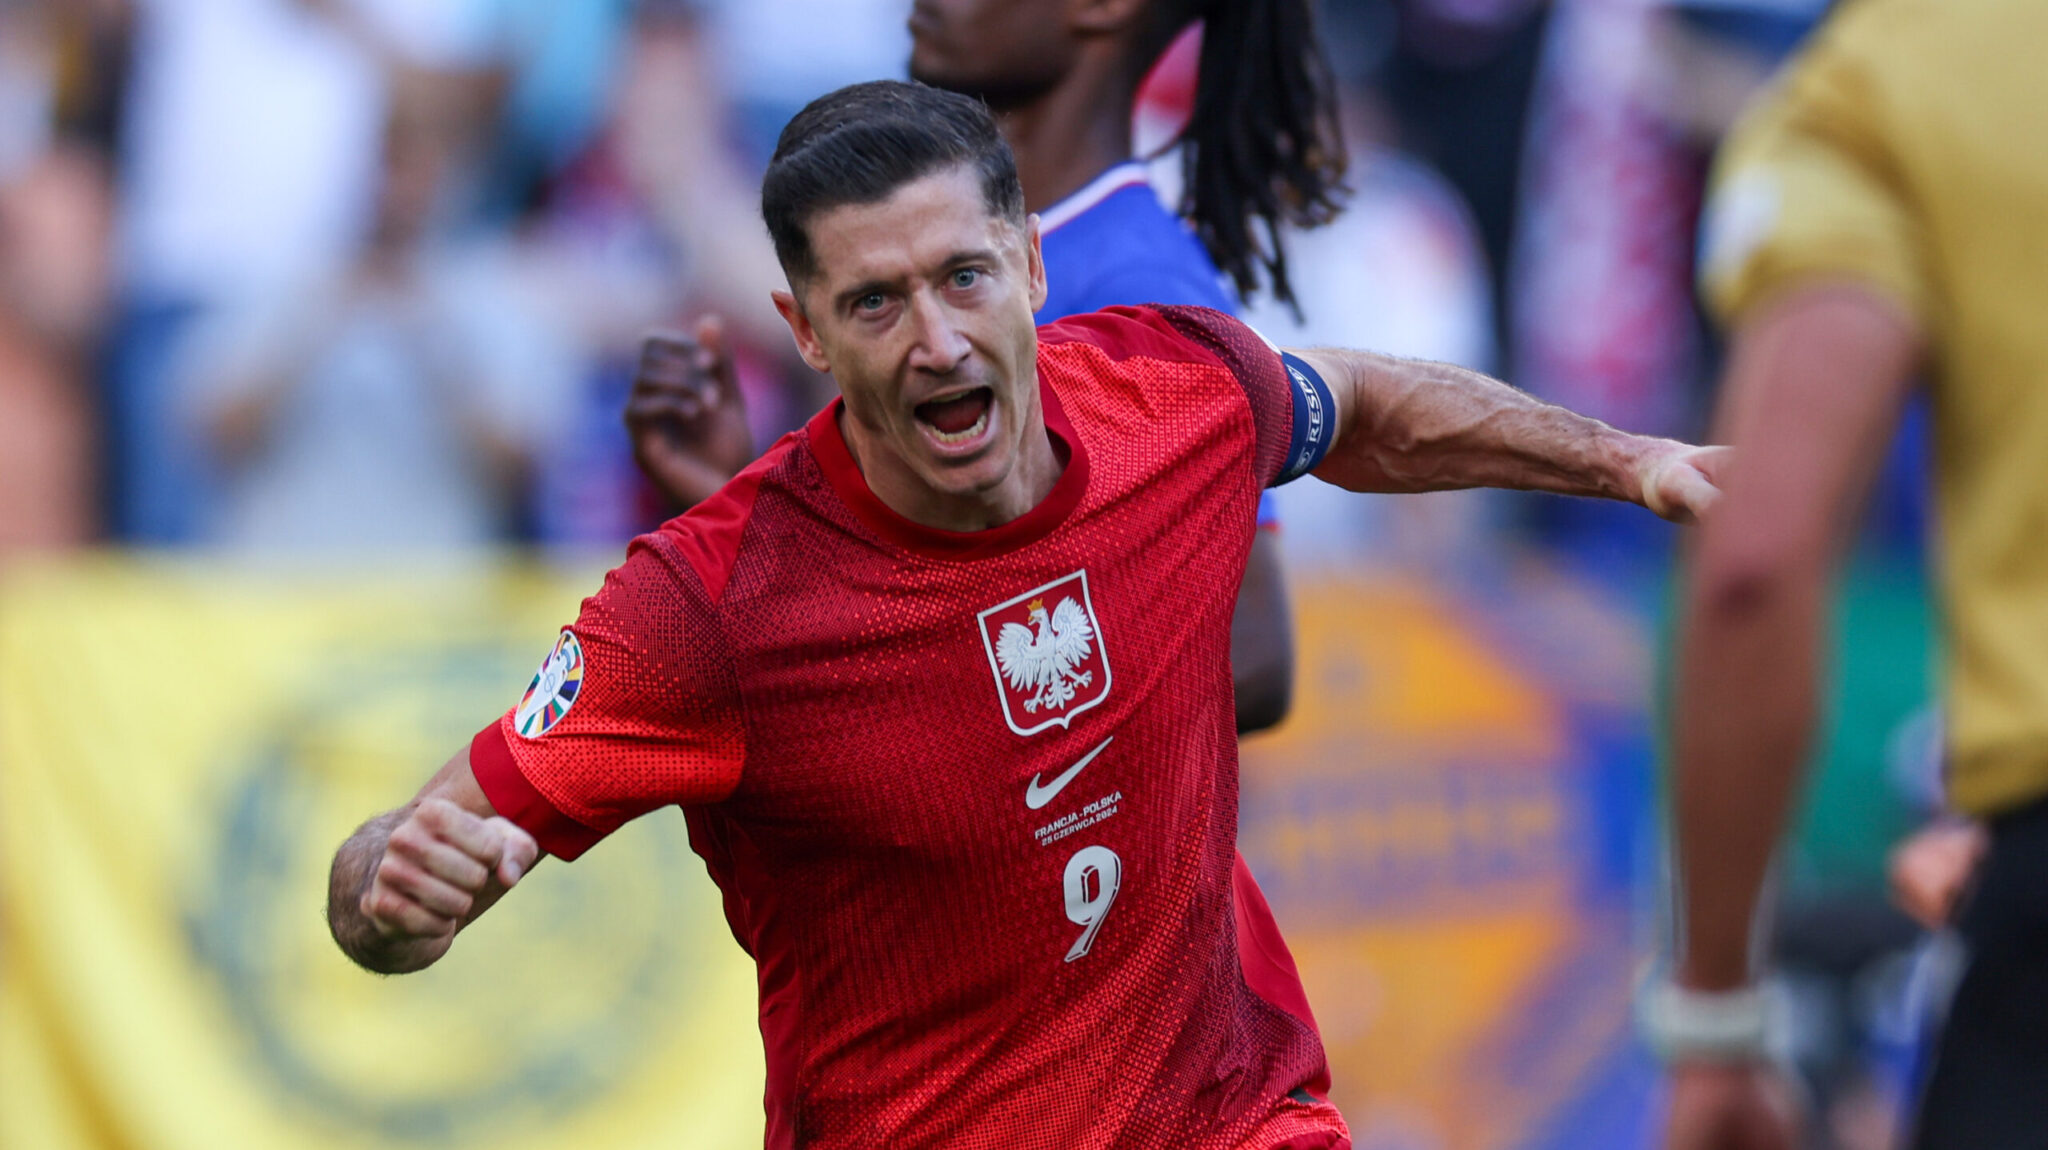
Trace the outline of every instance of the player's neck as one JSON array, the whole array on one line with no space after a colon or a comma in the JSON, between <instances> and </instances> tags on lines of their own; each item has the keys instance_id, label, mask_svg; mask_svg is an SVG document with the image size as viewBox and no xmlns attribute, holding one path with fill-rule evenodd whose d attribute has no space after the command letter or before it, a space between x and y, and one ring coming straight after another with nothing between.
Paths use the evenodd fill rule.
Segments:
<instances>
[{"instance_id":1,"label":"player's neck","mask_svg":"<svg viewBox=\"0 0 2048 1150\"><path fill-rule=\"evenodd\" d=\"M1014 152L1028 210L1039 213L1079 190L1107 169L1132 157L1130 114L1136 87L1119 64L1081 65L1042 99L1002 114L1000 127Z\"/></svg>"}]
</instances>

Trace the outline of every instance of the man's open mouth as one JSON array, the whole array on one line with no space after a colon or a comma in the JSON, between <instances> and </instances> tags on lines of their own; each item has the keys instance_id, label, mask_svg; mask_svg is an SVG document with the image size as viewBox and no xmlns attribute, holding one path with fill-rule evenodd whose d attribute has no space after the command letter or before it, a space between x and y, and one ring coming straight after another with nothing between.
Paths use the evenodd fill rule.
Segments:
<instances>
[{"instance_id":1,"label":"man's open mouth","mask_svg":"<svg viewBox=\"0 0 2048 1150\"><path fill-rule=\"evenodd\" d=\"M963 444L973 441L986 427L993 400L992 388L980 387L957 395L920 404L914 410L915 417L930 429L941 444Z\"/></svg>"}]
</instances>

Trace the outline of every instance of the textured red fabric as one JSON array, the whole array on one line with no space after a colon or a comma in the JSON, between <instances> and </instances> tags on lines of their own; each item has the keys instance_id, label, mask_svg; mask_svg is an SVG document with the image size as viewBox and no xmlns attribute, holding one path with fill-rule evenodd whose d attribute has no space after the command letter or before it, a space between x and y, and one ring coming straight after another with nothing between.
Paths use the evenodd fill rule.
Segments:
<instances>
[{"instance_id":1,"label":"textured red fabric","mask_svg":"<svg viewBox=\"0 0 2048 1150\"><path fill-rule=\"evenodd\" d=\"M638 544L573 626L589 661L580 696L552 730L531 740L506 732L507 761L558 814L598 833L663 802L685 805L693 843L722 889L733 933L759 963L770 1147L1150 1148L1327 1148L1349 1144L1334 1108L1288 1097L1327 1089L1326 1061L1284 944L1236 855L1237 759L1228 653L1231 612L1254 532L1257 493L1274 472L1292 413L1276 354L1220 313L1130 309L1043 328L1039 372L1049 425L1070 460L1055 493L1021 520L972 537L933 531L897 517L867 491L828 408L752 478L747 510L686 514ZM1002 670L1027 661L1005 621L1046 648L1080 618L1092 633L1086 651L1021 689ZM714 599L700 572L724 575Z\"/></svg>"},{"instance_id":2,"label":"textured red fabric","mask_svg":"<svg viewBox=\"0 0 2048 1150\"><path fill-rule=\"evenodd\" d=\"M509 716L482 730L473 738L470 749L470 767L496 812L528 830L542 847L557 856L573 860L601 839L603 834L565 815L536 790L517 766L507 742L512 735Z\"/></svg>"},{"instance_id":3,"label":"textured red fabric","mask_svg":"<svg viewBox=\"0 0 2048 1150\"><path fill-rule=\"evenodd\" d=\"M513 709L494 726L507 755L497 755L484 735L472 743L472 770L495 809L525 826L548 852L571 859L623 823L663 805L718 801L738 783L745 747L736 672L721 620L680 540L696 529L687 515L632 543L625 563L608 574L599 592L585 600L572 628L585 661L581 691L551 729L534 739L517 734ZM538 796L560 819L514 814L531 806L526 790Z\"/></svg>"},{"instance_id":4,"label":"textured red fabric","mask_svg":"<svg viewBox=\"0 0 2048 1150\"><path fill-rule=\"evenodd\" d=\"M698 575L707 594L714 603L721 598L738 550L738 541L751 515L754 500L762 481L800 441L795 432L785 436L709 498L689 512L692 530L674 532L669 536Z\"/></svg>"},{"instance_id":5,"label":"textured red fabric","mask_svg":"<svg viewBox=\"0 0 2048 1150\"><path fill-rule=\"evenodd\" d=\"M1140 308L1115 307L1090 315L1076 316L1041 330L1041 339L1056 343L1075 338L1094 343L1119 358L1159 354L1177 346L1184 357L1190 344L1200 348L1239 380L1254 411L1257 432L1255 469L1262 488L1277 479L1285 465L1292 427L1293 393L1278 355L1262 337L1240 322L1206 307L1154 305Z\"/></svg>"}]
</instances>

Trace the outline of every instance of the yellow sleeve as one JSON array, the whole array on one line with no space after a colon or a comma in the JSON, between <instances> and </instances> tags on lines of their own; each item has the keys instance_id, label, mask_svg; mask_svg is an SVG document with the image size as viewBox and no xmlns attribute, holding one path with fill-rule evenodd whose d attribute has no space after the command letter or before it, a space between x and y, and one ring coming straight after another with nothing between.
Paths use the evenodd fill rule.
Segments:
<instances>
[{"instance_id":1,"label":"yellow sleeve","mask_svg":"<svg viewBox=\"0 0 2048 1150\"><path fill-rule=\"evenodd\" d=\"M1855 17L1875 14L1852 4L1806 50L1732 132L1718 158L1702 226L1699 268L1702 295L1719 322L1729 326L1756 304L1800 282L1850 279L1884 292L1926 326L1932 295L1919 225L1887 132L1887 65L1873 62L1884 48L1884 27Z\"/></svg>"}]
</instances>

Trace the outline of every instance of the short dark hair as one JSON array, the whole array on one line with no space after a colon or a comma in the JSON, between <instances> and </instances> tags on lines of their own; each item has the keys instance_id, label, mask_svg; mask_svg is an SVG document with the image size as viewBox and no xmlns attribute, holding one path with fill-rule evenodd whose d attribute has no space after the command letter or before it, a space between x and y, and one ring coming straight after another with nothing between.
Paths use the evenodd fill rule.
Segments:
<instances>
[{"instance_id":1,"label":"short dark hair","mask_svg":"<svg viewBox=\"0 0 2048 1150\"><path fill-rule=\"evenodd\" d=\"M816 272L815 256L805 227L815 216L834 207L881 202L905 184L957 165L972 164L979 174L988 213L1024 225L1024 198L1013 155L986 106L978 100L915 82L869 81L838 89L809 103L784 127L762 183L762 214L781 264L793 283Z\"/></svg>"}]
</instances>

